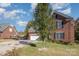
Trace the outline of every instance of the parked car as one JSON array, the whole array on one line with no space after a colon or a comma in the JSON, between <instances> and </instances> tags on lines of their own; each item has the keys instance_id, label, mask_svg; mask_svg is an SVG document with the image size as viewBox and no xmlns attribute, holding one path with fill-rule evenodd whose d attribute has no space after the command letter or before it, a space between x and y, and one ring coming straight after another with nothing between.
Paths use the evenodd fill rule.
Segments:
<instances>
[{"instance_id":1,"label":"parked car","mask_svg":"<svg viewBox=\"0 0 79 59\"><path fill-rule=\"evenodd\" d=\"M19 43L24 44L30 45L31 46L36 47L36 45L34 41L30 40L19 40Z\"/></svg>"}]
</instances>

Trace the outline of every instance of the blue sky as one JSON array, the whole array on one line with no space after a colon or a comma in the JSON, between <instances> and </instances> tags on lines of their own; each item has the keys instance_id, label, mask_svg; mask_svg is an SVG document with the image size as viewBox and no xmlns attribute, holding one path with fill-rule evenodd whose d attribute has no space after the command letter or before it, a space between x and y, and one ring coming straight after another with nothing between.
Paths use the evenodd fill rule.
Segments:
<instances>
[{"instance_id":1,"label":"blue sky","mask_svg":"<svg viewBox=\"0 0 79 59\"><path fill-rule=\"evenodd\" d=\"M10 23L10 24L15 26L18 32L19 31L24 31L25 28L28 22L29 21L33 19L33 18L32 14L37 4L32 3L34 4L26 3L11 3L13 4L9 3L4 3L6 4L0 3L0 24L5 23ZM60 4L56 3L52 3L51 5L53 10L56 10L60 12L71 16L75 19L77 19L79 16L79 4L75 3L73 4L65 3L61 4L60 2Z\"/></svg>"}]
</instances>

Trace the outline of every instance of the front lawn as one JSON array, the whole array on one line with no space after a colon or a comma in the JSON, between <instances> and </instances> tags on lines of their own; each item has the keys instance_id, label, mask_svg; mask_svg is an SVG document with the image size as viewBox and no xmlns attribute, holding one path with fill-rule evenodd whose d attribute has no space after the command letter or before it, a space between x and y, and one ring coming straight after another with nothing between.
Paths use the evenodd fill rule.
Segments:
<instances>
[{"instance_id":1,"label":"front lawn","mask_svg":"<svg viewBox=\"0 0 79 59\"><path fill-rule=\"evenodd\" d=\"M55 43L49 42L44 43L47 45L45 45L47 49L45 50L41 50L39 49L43 48L43 42L39 41L41 42L36 43L37 47L33 47L29 45L26 45L25 47L17 49L18 50L14 50L15 54L15 55L24 56L71 56L69 55L78 56L79 54L79 44L67 45Z\"/></svg>"}]
</instances>

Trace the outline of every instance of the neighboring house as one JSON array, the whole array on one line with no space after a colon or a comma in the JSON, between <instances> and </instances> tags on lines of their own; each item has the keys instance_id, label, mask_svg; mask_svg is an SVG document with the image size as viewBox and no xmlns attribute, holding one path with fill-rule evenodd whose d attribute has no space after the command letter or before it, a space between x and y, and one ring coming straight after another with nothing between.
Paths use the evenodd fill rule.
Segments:
<instances>
[{"instance_id":1,"label":"neighboring house","mask_svg":"<svg viewBox=\"0 0 79 59\"><path fill-rule=\"evenodd\" d=\"M52 16L55 18L56 22L56 29L53 36L53 34L50 35L50 37L53 41L53 39L56 40L60 40L66 42L74 42L75 36L74 38L75 34L74 36L75 29L74 31L75 27L74 29L75 25L73 18L69 16L59 12L55 11ZM31 30L30 35L29 33L31 39L32 34L34 36L38 36L35 32ZM34 39L33 37L32 39ZM49 21L50 21L50 20L49 19ZM36 40L36 39L35 38L35 40Z\"/></svg>"},{"instance_id":2,"label":"neighboring house","mask_svg":"<svg viewBox=\"0 0 79 59\"><path fill-rule=\"evenodd\" d=\"M14 26L7 24L0 24L0 39L5 39L14 38L12 37L17 36L17 32Z\"/></svg>"}]
</instances>

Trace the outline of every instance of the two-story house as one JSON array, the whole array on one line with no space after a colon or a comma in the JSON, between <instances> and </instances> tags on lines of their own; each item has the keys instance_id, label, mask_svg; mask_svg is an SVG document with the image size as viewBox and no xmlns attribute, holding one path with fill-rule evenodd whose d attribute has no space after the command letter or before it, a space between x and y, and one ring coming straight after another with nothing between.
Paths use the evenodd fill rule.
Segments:
<instances>
[{"instance_id":1,"label":"two-story house","mask_svg":"<svg viewBox=\"0 0 79 59\"><path fill-rule=\"evenodd\" d=\"M75 24L73 18L69 16L59 12L55 11L52 16L53 17L55 18L56 22L56 30L53 32L55 33L50 35L50 36L52 40L60 40L66 42L74 42L74 37L75 39L74 35L75 37L74 32L74 26ZM35 40L38 38L38 34L37 36L34 30L32 32L32 29L29 33L29 36L31 40ZM50 20L49 19L49 21L50 21ZM34 39L34 38L35 38L36 39Z\"/></svg>"},{"instance_id":2,"label":"two-story house","mask_svg":"<svg viewBox=\"0 0 79 59\"><path fill-rule=\"evenodd\" d=\"M55 11L53 15L54 15L56 22L56 29L53 36L52 35L53 38L51 39L60 40L66 42L74 42L75 36L75 32L74 34L75 30L73 29L75 29L74 25L75 27L75 23L72 17L69 16L59 12Z\"/></svg>"}]
</instances>

